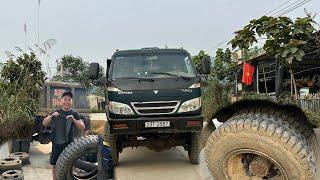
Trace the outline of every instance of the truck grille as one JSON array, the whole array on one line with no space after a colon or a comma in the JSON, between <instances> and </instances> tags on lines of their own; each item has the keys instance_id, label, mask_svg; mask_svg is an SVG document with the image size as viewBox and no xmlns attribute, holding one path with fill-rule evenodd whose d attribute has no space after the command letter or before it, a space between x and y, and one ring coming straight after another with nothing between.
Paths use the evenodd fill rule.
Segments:
<instances>
[{"instance_id":1,"label":"truck grille","mask_svg":"<svg viewBox=\"0 0 320 180\"><path fill-rule=\"evenodd\" d=\"M180 101L151 101L149 102L132 102L131 104L136 113L140 115L157 115L168 114L172 114L176 112L180 104Z\"/></svg>"}]
</instances>

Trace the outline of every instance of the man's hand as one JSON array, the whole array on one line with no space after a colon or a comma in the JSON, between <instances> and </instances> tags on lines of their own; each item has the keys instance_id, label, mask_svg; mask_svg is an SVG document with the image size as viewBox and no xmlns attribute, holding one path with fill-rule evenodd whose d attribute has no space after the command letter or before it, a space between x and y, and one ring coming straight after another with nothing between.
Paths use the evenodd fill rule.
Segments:
<instances>
[{"instance_id":1,"label":"man's hand","mask_svg":"<svg viewBox=\"0 0 320 180\"><path fill-rule=\"evenodd\" d=\"M53 113L45 118L42 123L44 126L48 126L51 122L53 117L56 117L60 115L61 114L57 112L53 112Z\"/></svg>"},{"instance_id":2,"label":"man's hand","mask_svg":"<svg viewBox=\"0 0 320 180\"><path fill-rule=\"evenodd\" d=\"M51 115L54 117L56 117L60 115L58 112L55 112Z\"/></svg>"},{"instance_id":3,"label":"man's hand","mask_svg":"<svg viewBox=\"0 0 320 180\"><path fill-rule=\"evenodd\" d=\"M67 118L67 119L72 122L76 121L76 120L73 115L69 115L65 117Z\"/></svg>"}]
</instances>

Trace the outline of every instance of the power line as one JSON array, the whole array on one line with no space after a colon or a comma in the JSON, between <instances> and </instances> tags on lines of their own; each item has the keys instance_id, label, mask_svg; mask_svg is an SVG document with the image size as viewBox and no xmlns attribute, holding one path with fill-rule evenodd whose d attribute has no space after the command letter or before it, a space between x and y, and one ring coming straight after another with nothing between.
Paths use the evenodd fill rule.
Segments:
<instances>
[{"instance_id":1,"label":"power line","mask_svg":"<svg viewBox=\"0 0 320 180\"><path fill-rule=\"evenodd\" d=\"M288 3L292 1L293 0L287 0L287 1L275 8L265 13L265 15L268 15L280 8L287 4Z\"/></svg>"},{"instance_id":2,"label":"power line","mask_svg":"<svg viewBox=\"0 0 320 180\"><path fill-rule=\"evenodd\" d=\"M296 5L290 9L289 9L282 13L277 15L277 17L282 16L285 14L286 14L292 11L305 4L312 1L313 0L307 0L305 1L300 3Z\"/></svg>"},{"instance_id":3,"label":"power line","mask_svg":"<svg viewBox=\"0 0 320 180\"><path fill-rule=\"evenodd\" d=\"M306 1L304 0L297 0L295 1L281 9L277 11L276 11L269 16L275 16L275 15L284 11L292 6L294 6L294 5L303 1Z\"/></svg>"}]
</instances>

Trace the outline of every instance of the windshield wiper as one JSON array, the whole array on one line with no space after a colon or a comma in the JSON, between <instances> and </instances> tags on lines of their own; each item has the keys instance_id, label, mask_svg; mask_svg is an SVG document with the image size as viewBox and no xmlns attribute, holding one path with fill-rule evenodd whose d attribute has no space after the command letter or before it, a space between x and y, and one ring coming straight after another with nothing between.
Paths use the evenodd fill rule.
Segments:
<instances>
[{"instance_id":1,"label":"windshield wiper","mask_svg":"<svg viewBox=\"0 0 320 180\"><path fill-rule=\"evenodd\" d=\"M191 80L191 77L184 76L172 73L168 72L152 72L151 74L163 75L167 75L177 77L181 77L183 79L187 80Z\"/></svg>"},{"instance_id":2,"label":"windshield wiper","mask_svg":"<svg viewBox=\"0 0 320 180\"><path fill-rule=\"evenodd\" d=\"M120 78L114 78L117 79L128 79L139 80L139 83L141 81L154 82L154 79L149 78L137 77L122 77Z\"/></svg>"}]
</instances>

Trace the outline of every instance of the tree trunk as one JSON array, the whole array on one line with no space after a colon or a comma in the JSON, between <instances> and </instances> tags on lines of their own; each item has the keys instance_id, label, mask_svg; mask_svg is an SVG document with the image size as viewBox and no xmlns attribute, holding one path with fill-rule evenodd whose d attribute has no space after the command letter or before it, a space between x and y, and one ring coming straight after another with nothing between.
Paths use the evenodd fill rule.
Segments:
<instances>
[{"instance_id":1,"label":"tree trunk","mask_svg":"<svg viewBox=\"0 0 320 180\"><path fill-rule=\"evenodd\" d=\"M293 97L293 89L294 91L294 99L297 99L298 96L296 83L295 80L294 74L292 70L289 70L291 77L291 94Z\"/></svg>"}]
</instances>

